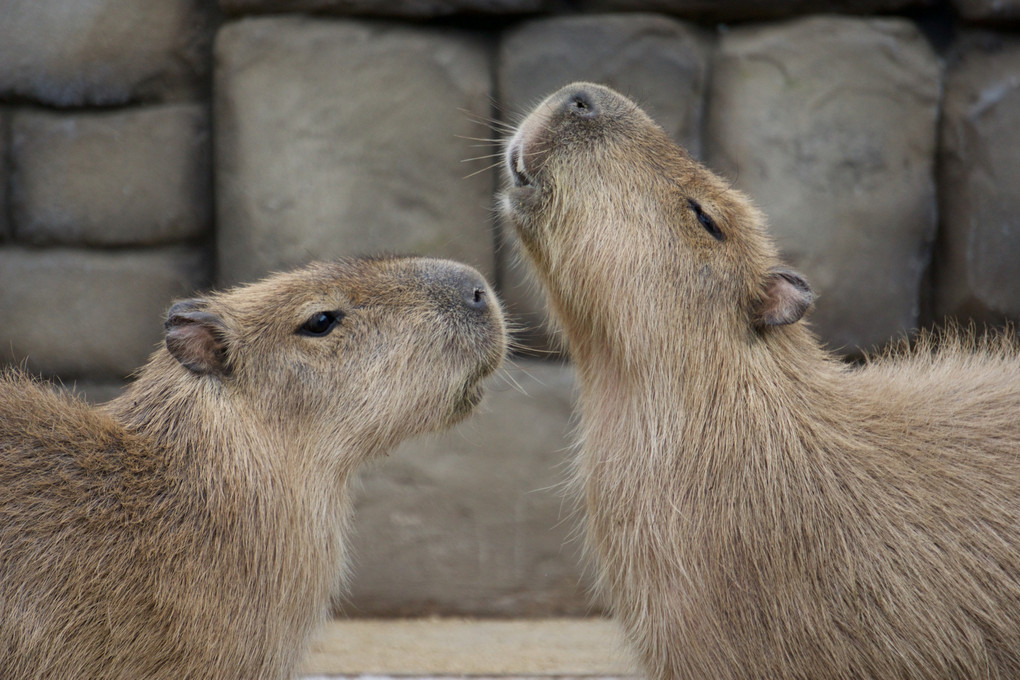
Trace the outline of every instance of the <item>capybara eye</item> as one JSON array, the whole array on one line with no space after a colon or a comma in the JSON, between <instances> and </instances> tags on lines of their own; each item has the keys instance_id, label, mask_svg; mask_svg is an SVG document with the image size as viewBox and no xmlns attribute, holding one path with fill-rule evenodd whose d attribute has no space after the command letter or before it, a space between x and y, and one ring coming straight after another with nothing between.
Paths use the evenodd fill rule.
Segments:
<instances>
[{"instance_id":1,"label":"capybara eye","mask_svg":"<svg viewBox=\"0 0 1020 680\"><path fill-rule=\"evenodd\" d=\"M298 330L297 333L303 335L315 337L321 337L330 333L339 322L343 315L339 312L333 311L324 311L313 314Z\"/></svg>"},{"instance_id":2,"label":"capybara eye","mask_svg":"<svg viewBox=\"0 0 1020 680\"><path fill-rule=\"evenodd\" d=\"M692 199L688 199L688 203L690 207L695 214L702 227L715 238L720 241L726 240L721 230L712 218L708 214L704 212L699 203Z\"/></svg>"}]
</instances>

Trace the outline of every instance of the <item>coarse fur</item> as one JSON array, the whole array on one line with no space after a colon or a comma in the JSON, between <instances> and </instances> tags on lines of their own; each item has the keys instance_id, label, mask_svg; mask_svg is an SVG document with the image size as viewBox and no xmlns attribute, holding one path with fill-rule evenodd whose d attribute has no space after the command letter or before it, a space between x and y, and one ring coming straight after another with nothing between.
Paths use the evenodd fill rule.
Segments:
<instances>
[{"instance_id":1,"label":"coarse fur","mask_svg":"<svg viewBox=\"0 0 1020 680\"><path fill-rule=\"evenodd\" d=\"M287 678L293 675L311 632L324 620L343 587L351 506L348 486L357 467L410 436L443 428L467 416L481 397L479 381L500 365L506 344L502 313L489 287L475 270L452 262L415 258L376 258L316 264L225 292L176 303L168 312L166 341L123 395L99 408L11 369L0 378L0 672L5 680L37 678Z\"/></svg>"},{"instance_id":2,"label":"coarse fur","mask_svg":"<svg viewBox=\"0 0 1020 680\"><path fill-rule=\"evenodd\" d=\"M586 518L586 542L597 564L600 586L652 679L1018 678L1020 671L1020 359L1012 333L982 343L959 331L849 367L826 352L800 319L814 299L806 281L781 263L760 214L743 195L693 160L632 102L606 87L580 82L551 95L525 119L506 147L507 186L501 203L565 333L580 379L577 486Z\"/></svg>"}]
</instances>

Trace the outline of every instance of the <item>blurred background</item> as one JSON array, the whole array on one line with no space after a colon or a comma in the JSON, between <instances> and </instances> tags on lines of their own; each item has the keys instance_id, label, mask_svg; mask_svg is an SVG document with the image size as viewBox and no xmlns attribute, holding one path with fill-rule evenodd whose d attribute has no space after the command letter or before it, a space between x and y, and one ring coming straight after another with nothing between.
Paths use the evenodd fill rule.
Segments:
<instances>
[{"instance_id":1,"label":"blurred background","mask_svg":"<svg viewBox=\"0 0 1020 680\"><path fill-rule=\"evenodd\" d=\"M345 616L461 615L522 617L598 614L588 598L571 509L560 488L569 470L573 376L544 326L542 305L494 215L499 138L546 94L576 78L603 82L636 99L670 134L753 198L766 212L788 262L804 273L820 296L809 321L830 348L848 357L949 317L999 326L1020 316L1020 0L573 0L0 0L0 359L61 380L97 402L112 397L160 340L163 313L173 299L317 259L381 252L431 254L467 261L488 275L523 328L522 350L505 378L495 381L480 414L450 433L407 444L366 473L358 495L356 565Z\"/></svg>"}]
</instances>

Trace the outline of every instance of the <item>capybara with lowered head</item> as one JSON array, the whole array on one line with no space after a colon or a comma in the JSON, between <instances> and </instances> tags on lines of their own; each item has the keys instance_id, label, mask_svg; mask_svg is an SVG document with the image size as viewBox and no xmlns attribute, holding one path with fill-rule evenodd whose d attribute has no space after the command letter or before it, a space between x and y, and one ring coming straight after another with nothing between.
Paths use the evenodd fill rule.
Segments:
<instances>
[{"instance_id":1,"label":"capybara with lowered head","mask_svg":"<svg viewBox=\"0 0 1020 680\"><path fill-rule=\"evenodd\" d=\"M827 353L800 320L814 299L805 279L782 264L760 214L745 197L691 158L631 101L606 87L578 82L551 95L524 120L505 148L507 184L501 205L546 291L579 373L580 445L575 474L599 582L650 678L682 679L1020 678L1020 357L1013 335L985 341L954 331L852 367Z\"/></svg>"},{"instance_id":2,"label":"capybara with lowered head","mask_svg":"<svg viewBox=\"0 0 1020 680\"><path fill-rule=\"evenodd\" d=\"M448 426L469 414L481 398L480 381L499 367L506 348L503 314L485 279L466 265L424 258L375 258L315 264L228 291L173 304L167 316L165 342L122 396L98 408L11 369L0 380L0 678L162 678L271 679L292 677L310 635L342 593L352 501L348 487L357 467L408 437Z\"/></svg>"}]
</instances>

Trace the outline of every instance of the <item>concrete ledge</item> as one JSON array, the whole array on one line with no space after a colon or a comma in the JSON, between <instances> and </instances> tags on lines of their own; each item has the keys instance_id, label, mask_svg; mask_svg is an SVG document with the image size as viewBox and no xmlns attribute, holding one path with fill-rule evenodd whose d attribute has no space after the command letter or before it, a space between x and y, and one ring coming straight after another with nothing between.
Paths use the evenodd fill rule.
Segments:
<instances>
[{"instance_id":1,"label":"concrete ledge","mask_svg":"<svg viewBox=\"0 0 1020 680\"><path fill-rule=\"evenodd\" d=\"M599 618L573 619L501 620L429 619L379 620L337 620L329 623L312 646L301 672L310 678L358 676L416 678L451 676L502 677L510 676L605 677L634 676L637 668L624 645L620 631L610 620Z\"/></svg>"}]
</instances>

